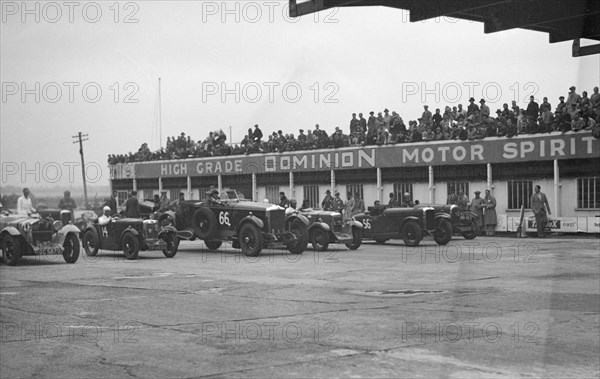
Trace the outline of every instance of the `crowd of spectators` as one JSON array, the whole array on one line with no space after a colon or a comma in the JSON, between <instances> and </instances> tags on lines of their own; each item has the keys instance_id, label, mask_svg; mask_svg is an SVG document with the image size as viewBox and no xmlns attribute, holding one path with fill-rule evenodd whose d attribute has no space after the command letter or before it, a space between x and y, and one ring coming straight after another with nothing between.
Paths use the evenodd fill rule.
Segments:
<instances>
[{"instance_id":1,"label":"crowd of spectators","mask_svg":"<svg viewBox=\"0 0 600 379\"><path fill-rule=\"evenodd\" d=\"M591 129L596 138L600 138L600 95L598 87L594 87L592 95L588 98L588 93L584 90L581 95L576 92L576 88L572 85L566 97L560 95L558 104L554 108L545 96L539 105L532 95L526 108L520 108L514 100L510 106L506 103L493 114L483 98L478 105L472 96L466 109L461 103L454 107L446 106L443 111L439 107L433 114L426 104L420 118L406 122L397 112L386 109L376 115L372 110L367 120L361 112L357 115L353 113L346 133L338 127L330 134L316 125L312 131L300 129L297 135L279 130L265 137L257 124L250 128L241 143L233 145L226 143L227 137L222 130L211 132L205 140L196 142L183 133L178 137L167 137L167 147L152 153L145 142L135 154L131 152L125 155L109 155L109 164L157 160L278 152L359 146L399 144L426 141L455 140L474 140L489 137L511 137L524 134L549 133L555 131L565 132Z\"/></svg>"}]
</instances>

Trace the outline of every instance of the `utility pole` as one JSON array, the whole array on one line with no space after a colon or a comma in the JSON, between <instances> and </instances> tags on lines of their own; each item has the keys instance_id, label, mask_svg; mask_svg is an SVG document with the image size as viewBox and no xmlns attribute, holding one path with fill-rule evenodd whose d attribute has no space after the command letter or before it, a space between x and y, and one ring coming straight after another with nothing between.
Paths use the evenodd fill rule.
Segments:
<instances>
[{"instance_id":1,"label":"utility pole","mask_svg":"<svg viewBox=\"0 0 600 379\"><path fill-rule=\"evenodd\" d=\"M79 152L81 156L82 172L83 183L84 193L85 208L89 210L86 181L85 169L84 156L83 151L82 142L88 140L88 135L86 134L82 134L82 132L78 132L78 135L72 137L76 140L73 141L74 144L79 143Z\"/></svg>"}]
</instances>

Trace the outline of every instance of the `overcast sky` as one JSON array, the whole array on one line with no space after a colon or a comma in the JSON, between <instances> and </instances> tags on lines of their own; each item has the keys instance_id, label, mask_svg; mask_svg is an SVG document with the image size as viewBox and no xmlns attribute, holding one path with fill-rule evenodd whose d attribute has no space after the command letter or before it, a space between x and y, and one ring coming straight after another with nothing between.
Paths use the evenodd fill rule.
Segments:
<instances>
[{"instance_id":1,"label":"overcast sky","mask_svg":"<svg viewBox=\"0 0 600 379\"><path fill-rule=\"evenodd\" d=\"M460 103L467 106L469 97L486 98L492 111L515 99L523 106L531 93L540 101L546 95L554 107L572 84L590 94L600 81L600 56L571 58L571 41L550 45L547 33L517 30L485 35L481 23L443 19L410 24L407 12L383 7L357 7L328 10L293 21L287 17L287 1L245 2L174 1L100 2L75 2L70 7L62 2L28 2L29 14L22 9L21 2L2 2L0 75L2 80L1 137L2 185L32 186L81 184L80 158L72 137L80 130L90 136L84 147L90 182L108 183L107 154L134 152L146 141L153 150L159 148L158 115L158 78L162 77L162 139L184 132L195 140L204 139L210 130L222 128L228 135L231 125L233 142L240 142L248 128L258 123L265 134L275 131L298 134L298 128L311 129L317 123L330 133L337 125L347 132L351 113L390 110L398 111L405 121L418 118L425 103L432 109ZM22 176L24 167L32 172Z\"/></svg>"}]
</instances>

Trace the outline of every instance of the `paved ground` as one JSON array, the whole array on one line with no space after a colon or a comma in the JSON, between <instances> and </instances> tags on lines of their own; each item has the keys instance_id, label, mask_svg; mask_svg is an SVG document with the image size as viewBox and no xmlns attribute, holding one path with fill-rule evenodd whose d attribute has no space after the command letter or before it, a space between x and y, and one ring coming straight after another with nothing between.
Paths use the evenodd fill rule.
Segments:
<instances>
[{"instance_id":1,"label":"paved ground","mask_svg":"<svg viewBox=\"0 0 600 379\"><path fill-rule=\"evenodd\" d=\"M0 264L0 376L5 377L54 377L59 378L102 377L384 377L595 377L600 375L600 264L598 239L519 239L482 237L471 241L456 238L444 249L427 240L417 249L407 249L398 241L381 246L367 243L355 252L344 247L327 253L305 252L301 257L270 250L256 260L242 257L229 247L213 254L203 249L202 242L185 242L174 259L165 259L160 252L141 253L138 262L124 261L121 254L105 251L93 259L82 256L76 264L30 258L13 268Z\"/></svg>"}]
</instances>

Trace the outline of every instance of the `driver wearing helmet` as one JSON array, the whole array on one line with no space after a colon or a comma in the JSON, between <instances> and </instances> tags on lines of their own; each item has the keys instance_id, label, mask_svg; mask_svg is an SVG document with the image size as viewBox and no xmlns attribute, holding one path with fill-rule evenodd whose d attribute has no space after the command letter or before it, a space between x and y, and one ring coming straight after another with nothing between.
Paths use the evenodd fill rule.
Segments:
<instances>
[{"instance_id":1,"label":"driver wearing helmet","mask_svg":"<svg viewBox=\"0 0 600 379\"><path fill-rule=\"evenodd\" d=\"M111 216L112 212L111 208L108 206L104 206L103 209L103 215L98 218L98 221L99 225L103 226L106 225L112 221L112 220Z\"/></svg>"}]
</instances>

